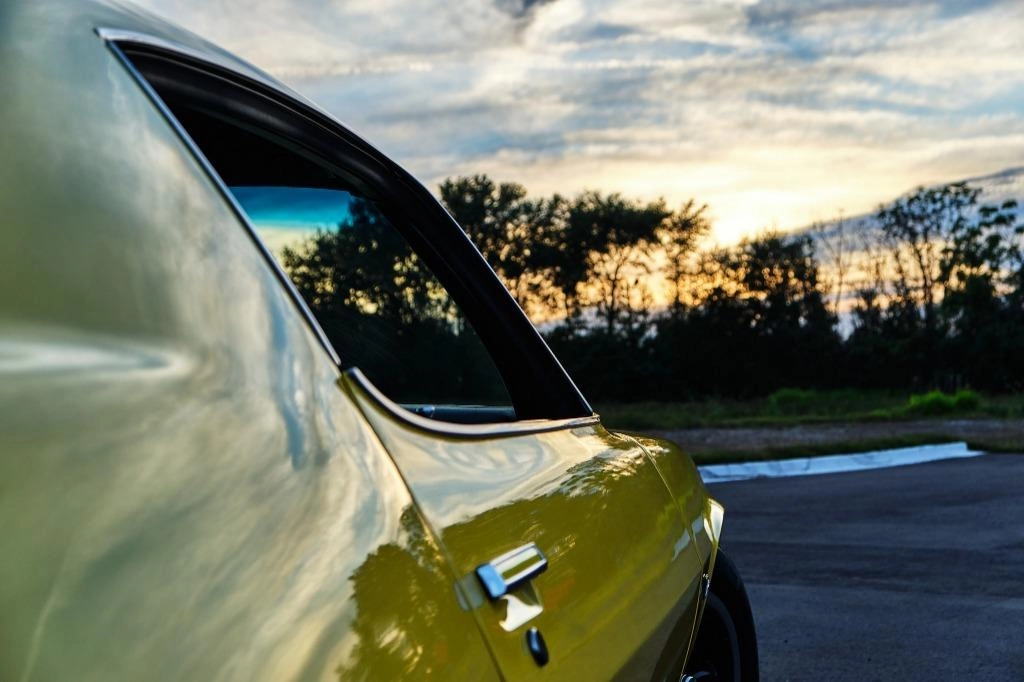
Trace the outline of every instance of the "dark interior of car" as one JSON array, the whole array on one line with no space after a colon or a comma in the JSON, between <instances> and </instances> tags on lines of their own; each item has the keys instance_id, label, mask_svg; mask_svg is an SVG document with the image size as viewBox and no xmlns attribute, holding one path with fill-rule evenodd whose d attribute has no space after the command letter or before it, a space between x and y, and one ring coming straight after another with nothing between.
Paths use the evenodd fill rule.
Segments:
<instances>
[{"instance_id":1,"label":"dark interior of car","mask_svg":"<svg viewBox=\"0 0 1024 682\"><path fill-rule=\"evenodd\" d=\"M140 72L207 160L227 190L236 186L285 186L342 190L365 198L400 232L406 243L437 279L468 320L464 327L486 347L485 353L500 390L448 396L387 390L386 370L374 372L374 358L366 358L364 338L352 343L351 325L315 317L344 367L359 366L383 393L412 412L436 421L469 424L590 417L592 410L536 332L463 233L425 189L361 141L342 138L348 131L331 129L312 112L297 110L301 103L269 98L256 84L243 82L214 68L155 48L123 44L125 55ZM407 380L421 388L452 384L426 376ZM386 359L376 358L379 367L388 367Z\"/></svg>"}]
</instances>

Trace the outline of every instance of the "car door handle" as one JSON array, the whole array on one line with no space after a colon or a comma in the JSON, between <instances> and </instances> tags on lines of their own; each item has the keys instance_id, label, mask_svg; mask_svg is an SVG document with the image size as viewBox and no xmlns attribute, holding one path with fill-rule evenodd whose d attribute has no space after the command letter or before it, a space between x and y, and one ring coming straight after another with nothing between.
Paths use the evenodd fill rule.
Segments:
<instances>
[{"instance_id":1,"label":"car door handle","mask_svg":"<svg viewBox=\"0 0 1024 682\"><path fill-rule=\"evenodd\" d=\"M493 601L505 595L517 586L529 581L547 569L548 561L536 544L531 542L501 555L477 567L475 571L489 598Z\"/></svg>"}]
</instances>

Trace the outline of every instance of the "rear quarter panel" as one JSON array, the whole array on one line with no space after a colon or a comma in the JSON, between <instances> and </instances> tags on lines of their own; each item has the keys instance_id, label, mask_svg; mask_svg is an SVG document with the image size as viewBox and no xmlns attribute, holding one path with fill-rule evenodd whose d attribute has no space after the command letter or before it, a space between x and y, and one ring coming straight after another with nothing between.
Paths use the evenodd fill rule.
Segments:
<instances>
[{"instance_id":1,"label":"rear quarter panel","mask_svg":"<svg viewBox=\"0 0 1024 682\"><path fill-rule=\"evenodd\" d=\"M710 496L692 459L670 441L630 433L630 438L636 441L650 456L665 480L666 485L675 499L686 522L692 531L697 550L703 562L712 562L719 543L724 513L723 507Z\"/></svg>"},{"instance_id":2,"label":"rear quarter panel","mask_svg":"<svg viewBox=\"0 0 1024 682\"><path fill-rule=\"evenodd\" d=\"M0 680L279 679L492 678L496 673L472 617L459 608L449 568L379 440L337 384L338 373L234 214L145 95L92 30L97 24L146 28L144 20L91 2L4 3L0 32L0 116L6 141L0 167L4 244L0 254Z\"/></svg>"}]
</instances>

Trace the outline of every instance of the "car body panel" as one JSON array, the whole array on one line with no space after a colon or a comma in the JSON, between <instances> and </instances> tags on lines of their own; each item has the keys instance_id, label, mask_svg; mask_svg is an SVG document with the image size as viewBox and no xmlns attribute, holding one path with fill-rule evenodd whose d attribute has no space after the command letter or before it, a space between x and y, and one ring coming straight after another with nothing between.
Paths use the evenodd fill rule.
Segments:
<instances>
[{"instance_id":1,"label":"car body panel","mask_svg":"<svg viewBox=\"0 0 1024 682\"><path fill-rule=\"evenodd\" d=\"M423 678L494 678L493 662L470 614L459 609L450 569L389 457L356 407L337 387L339 373L241 224L182 142L104 43L89 29L91 4L56 17L45 3L5 7L2 80L10 96L0 100L6 150L0 165L4 247L0 252L0 507L0 680Z\"/></svg>"},{"instance_id":2,"label":"car body panel","mask_svg":"<svg viewBox=\"0 0 1024 682\"><path fill-rule=\"evenodd\" d=\"M248 679L525 678L573 673L582 677L657 677L673 667L663 652L693 627L701 578L716 545L720 524L690 461L668 445L608 433L595 419L472 427L416 423L339 370L214 180L96 31L137 31L176 43L279 89L270 77L192 35L138 11L102 2L39 0L0 6L0 116L6 143L0 166L4 248L0 250L0 454L0 679ZM476 565L526 542L538 542L551 564L534 583L543 611L509 631L502 629L503 607L485 603L471 572ZM539 669L524 650L523 631L532 625L544 632L552 663Z\"/></svg>"},{"instance_id":3,"label":"car body panel","mask_svg":"<svg viewBox=\"0 0 1024 682\"><path fill-rule=\"evenodd\" d=\"M537 627L546 639L551 656L546 673L557 677L601 678L617 672L635 679L656 679L667 673L656 655L637 660L633 655L640 650L661 652L675 630L685 631L684 650L695 618L701 566L690 529L649 455L633 439L606 431L596 419L552 425L544 422L480 428L440 425L407 412L380 395L357 373L347 373L343 380L397 464L419 506L451 558L466 600L474 609L504 675L510 679L528 679L537 666L525 650L524 634L527 627ZM488 604L474 576L475 568L502 554L533 541L549 561L547 570L510 597Z\"/></svg>"},{"instance_id":4,"label":"car body panel","mask_svg":"<svg viewBox=\"0 0 1024 682\"><path fill-rule=\"evenodd\" d=\"M631 438L649 454L664 479L667 487L675 498L683 516L690 524L698 554L703 562L713 564L713 558L718 547L721 534L724 508L710 496L692 459L675 444L670 441L630 433Z\"/></svg>"}]
</instances>

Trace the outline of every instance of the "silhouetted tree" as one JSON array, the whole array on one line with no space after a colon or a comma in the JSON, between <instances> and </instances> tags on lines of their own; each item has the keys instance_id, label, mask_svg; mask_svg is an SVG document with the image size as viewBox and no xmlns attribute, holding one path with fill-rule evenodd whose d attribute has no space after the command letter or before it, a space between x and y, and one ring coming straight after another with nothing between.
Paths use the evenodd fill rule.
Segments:
<instances>
[{"instance_id":1,"label":"silhouetted tree","mask_svg":"<svg viewBox=\"0 0 1024 682\"><path fill-rule=\"evenodd\" d=\"M941 298L948 273L943 270L944 256L955 235L964 231L971 217L970 213L981 191L959 183L935 188L920 188L913 193L881 208L877 215L882 234L890 248L898 284L897 290L906 303L915 303L921 310L926 336L933 345L938 337L937 301Z\"/></svg>"},{"instance_id":2,"label":"silhouetted tree","mask_svg":"<svg viewBox=\"0 0 1024 682\"><path fill-rule=\"evenodd\" d=\"M468 235L523 309L542 319L550 316L550 310L558 304L550 271L560 263L565 246L561 239L565 224L566 201L557 195L547 199L528 199L525 187L515 183L497 183L485 175L446 179L439 187L440 197L446 208Z\"/></svg>"},{"instance_id":3,"label":"silhouetted tree","mask_svg":"<svg viewBox=\"0 0 1024 682\"><path fill-rule=\"evenodd\" d=\"M656 234L659 246L665 260L664 273L665 279L671 290L669 314L675 316L681 315L689 301L687 295L692 289L692 283L697 273L698 259L697 246L699 241L711 232L711 223L707 216L707 205L698 205L691 199L684 203L678 210L667 217L658 228Z\"/></svg>"},{"instance_id":4,"label":"silhouetted tree","mask_svg":"<svg viewBox=\"0 0 1024 682\"><path fill-rule=\"evenodd\" d=\"M1013 289L1006 277L1014 257L1015 204L1011 202L999 207L978 205L980 190L962 183L933 188L922 188L878 210L880 236L889 256L871 291L860 291L862 305L855 311L853 332L847 342L851 361L862 363L861 380L874 376L876 381L917 388L933 386L952 388L965 384L992 386L995 368L982 369L980 365L991 365L992 355L979 352L978 339L992 335L986 344L997 347L998 327L1011 331L1003 292ZM863 306L870 297L873 305Z\"/></svg>"},{"instance_id":5,"label":"silhouetted tree","mask_svg":"<svg viewBox=\"0 0 1024 682\"><path fill-rule=\"evenodd\" d=\"M589 396L604 399L762 394L786 386L825 387L839 385L916 389L970 385L991 390L1015 390L1024 380L1024 249L1015 204L979 206L980 190L963 184L918 190L878 210L875 224L859 224L848 232L845 219L806 235L764 234L733 247L700 251L697 245L711 231L706 207L691 200L672 212L663 201L647 202L591 191L573 197L530 198L524 186L477 176L447 179L439 188L442 200L522 306L545 325L545 336ZM335 230L318 233L301 247L284 251L284 266L348 363L360 366L386 389L412 400L427 386L435 402L439 385L455 399L473 391L485 397L497 382L490 362L454 304L395 229L368 203L353 198L346 220ZM838 316L846 316L847 338L839 337ZM857 234L867 241L859 248L850 247Z\"/></svg>"},{"instance_id":6,"label":"silhouetted tree","mask_svg":"<svg viewBox=\"0 0 1024 682\"><path fill-rule=\"evenodd\" d=\"M835 330L836 319L825 304L811 237L767 234L732 248L714 250L703 261L700 275L708 284L703 296L681 314L668 316L659 323L655 341L657 364L667 368L677 394L708 393L723 395L753 395L792 385L815 386L833 384L839 340ZM664 381L660 393L668 397L674 388Z\"/></svg>"},{"instance_id":7,"label":"silhouetted tree","mask_svg":"<svg viewBox=\"0 0 1024 682\"><path fill-rule=\"evenodd\" d=\"M1018 363L1014 359L1020 355L1020 342L1024 340L1020 324L1020 316L1014 314L1011 292L1013 285L1014 263L1020 261L1020 226L1016 226L1016 202L1007 202L1000 206L982 206L971 219L958 223L942 253L941 267L944 289L940 310L948 332L944 350L945 359L956 383L968 382L975 386L993 389L1007 388L1007 369Z\"/></svg>"},{"instance_id":8,"label":"silhouetted tree","mask_svg":"<svg viewBox=\"0 0 1024 682\"><path fill-rule=\"evenodd\" d=\"M859 227L863 231L863 224L850 226L846 218L841 214L829 224L817 223L811 226L815 239L816 252L822 254L818 257L821 264L826 271L827 289L832 292L832 310L837 316L842 312L844 297L847 293L846 289L854 255L853 242L848 228L853 227L855 233Z\"/></svg>"},{"instance_id":9,"label":"silhouetted tree","mask_svg":"<svg viewBox=\"0 0 1024 682\"><path fill-rule=\"evenodd\" d=\"M656 238L656 230L670 214L663 201L645 204L624 198L618 194L605 195L595 192L584 192L569 205L567 220L562 237L567 248L559 266L555 268L554 279L564 296L567 316L570 320L578 320L584 308L592 307L601 321L604 333L612 335L621 329L628 331L636 329L638 319L645 320L649 309L649 293L646 281L650 271L650 249Z\"/></svg>"},{"instance_id":10,"label":"silhouetted tree","mask_svg":"<svg viewBox=\"0 0 1024 682\"><path fill-rule=\"evenodd\" d=\"M503 402L508 398L493 362L449 295L397 231L371 202L352 197L348 205L348 216L336 229L319 231L300 246L283 250L282 264L346 365L359 367L386 395L402 402L451 402L490 403Z\"/></svg>"}]
</instances>

